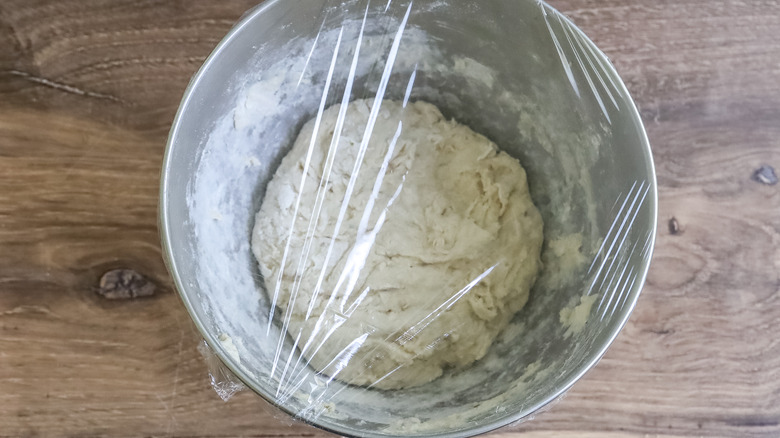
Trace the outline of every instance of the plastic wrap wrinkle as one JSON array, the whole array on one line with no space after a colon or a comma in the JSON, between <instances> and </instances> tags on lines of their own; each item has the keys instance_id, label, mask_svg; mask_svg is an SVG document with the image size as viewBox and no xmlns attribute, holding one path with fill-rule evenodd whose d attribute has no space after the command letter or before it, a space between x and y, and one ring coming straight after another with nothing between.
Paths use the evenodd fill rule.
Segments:
<instances>
[{"instance_id":1,"label":"plastic wrap wrinkle","mask_svg":"<svg viewBox=\"0 0 780 438\"><path fill-rule=\"evenodd\" d=\"M271 304L270 314L268 320L269 327L267 333L270 331L270 326L273 320L274 313L277 303L279 293L279 289L283 283L282 278L286 264L291 242L293 237L294 225L294 221L290 226L286 244L282 258L281 266L277 275L277 285L274 289L274 293ZM315 120L315 133L317 132L326 102L343 34L343 26L337 40L321 100L320 107ZM294 287L291 299L292 303L283 319L283 326L281 330L276 352L272 366L271 375L273 379L278 364L281 351L287 333L290 315L293 309L295 298L298 292ZM307 154L300 184L301 189L296 199L293 216L293 221L298 220L298 212L301 200L301 195L305 186L307 176L315 143L315 136L312 137Z\"/></svg>"},{"instance_id":2,"label":"plastic wrap wrinkle","mask_svg":"<svg viewBox=\"0 0 780 438\"><path fill-rule=\"evenodd\" d=\"M223 365L205 341L202 341L198 346L198 350L203 358L207 365L210 383L213 389L222 400L226 402L235 394L246 389L246 387L232 372Z\"/></svg>"},{"instance_id":3,"label":"plastic wrap wrinkle","mask_svg":"<svg viewBox=\"0 0 780 438\"><path fill-rule=\"evenodd\" d=\"M567 58L562 45L552 28L549 21L546 9L542 5L545 22L556 49L567 78L570 84L578 97L581 97L579 87L572 71L571 66ZM560 17L556 16L560 24L563 25Z\"/></svg>"},{"instance_id":4,"label":"plastic wrap wrinkle","mask_svg":"<svg viewBox=\"0 0 780 438\"><path fill-rule=\"evenodd\" d=\"M611 261L606 273L602 278L600 287L603 286L609 272L612 271L614 276L616 272L613 268L617 260L624 254L621 249L625 243L630 231L639 212L650 190L650 186L643 182L640 186L625 217L624 217L620 227L615 235L614 239L607 254L606 255L598 272L600 273L611 254ZM615 254L612 254L612 249L618 238L622 239L615 250ZM627 223L628 225L621 238L621 232ZM631 214L631 218L629 221L629 214ZM633 254L632 250L629 254ZM600 302L599 309L602 304Z\"/></svg>"},{"instance_id":5,"label":"plastic wrap wrinkle","mask_svg":"<svg viewBox=\"0 0 780 438\"><path fill-rule=\"evenodd\" d=\"M318 294L325 274L336 237L339 233L350 199L363 159L381 104L398 50L401 38L408 19L412 4L410 3L405 16L398 30L390 52L369 119L355 164L342 204L330 244L323 263L323 267L318 280L318 285L312 296L306 317L307 321L311 314L312 307ZM348 271L351 277L344 299L348 297L357 280L357 275L361 269L361 264L365 262L365 245L371 245L370 235L365 234L367 215L364 215L364 220L358 233L359 244L355 248L349 259L352 264L351 269L343 272L336 286L337 291L344 285L345 275ZM309 153L307 157L307 166L304 170L298 200L298 204L303 193L303 188L307 174L312 150L318 134L320 120L324 111L325 104L338 53L338 49L341 41L341 33L334 54L321 104L317 115L317 119L311 141ZM321 327L320 321L332 304L332 299L337 296L336 291L332 291L326 309L318 320L313 334L309 337L309 341L304 347L300 357L305 356L311 344L311 340L315 339ZM356 66L368 11L367 9L361 29L353 62L348 80L354 80L354 70ZM288 305L288 313L284 321L285 327L283 327L282 334L286 333L290 313L294 307L294 300L298 289L293 285L292 303ZM343 119L346 106L342 104L342 110L339 114L340 123L337 122L339 131L343 128ZM279 271L279 278L276 289L282 284L281 277L285 269L284 258ZM288 248L294 228L294 222L290 227L290 233L288 237ZM284 388L284 380L281 378L277 394ZM338 140L334 135L334 142L329 149L335 150ZM323 344L338 326L337 324L322 342ZM373 236L380 230L382 224L377 224ZM398 133L395 137L396 141L402 127L399 121ZM296 205L296 211L293 215L294 220L298 218ZM278 359L274 359L274 370L277 365ZM344 101L348 101L349 96L346 92ZM381 183L381 179L377 179L377 188ZM317 353L320 348L316 348L313 354ZM307 235L307 241L311 241L311 237ZM389 153L390 154L394 145L392 144ZM277 295L275 291L274 304ZM302 268L303 262L298 265ZM361 301L356 301L356 306ZM360 254L362 248L364 254ZM279 344L283 344L281 338ZM370 213L370 209L365 210ZM401 189L400 185L397 192ZM281 350L280 346L277 351ZM388 205L392 203L392 199ZM349 90L349 83L347 89Z\"/></svg>"}]
</instances>

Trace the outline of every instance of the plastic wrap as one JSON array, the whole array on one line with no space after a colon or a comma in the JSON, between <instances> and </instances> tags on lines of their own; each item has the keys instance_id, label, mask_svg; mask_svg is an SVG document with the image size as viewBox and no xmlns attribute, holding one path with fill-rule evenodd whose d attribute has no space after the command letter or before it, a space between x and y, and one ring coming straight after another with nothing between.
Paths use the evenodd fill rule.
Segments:
<instances>
[{"instance_id":1,"label":"plastic wrap","mask_svg":"<svg viewBox=\"0 0 780 438\"><path fill-rule=\"evenodd\" d=\"M651 154L635 106L609 61L575 26L548 5L537 1L353 1L266 2L246 15L205 64L190 86L172 131L163 186L164 233L172 272L187 306L209 345L238 378L212 366L212 384L224 400L244 384L293 417L345 435L396 435L471 434L483 432L527 417L558 397L599 359L628 318L644 281L654 241L657 196Z\"/></svg>"},{"instance_id":2,"label":"plastic wrap","mask_svg":"<svg viewBox=\"0 0 780 438\"><path fill-rule=\"evenodd\" d=\"M209 347L207 343L204 341L198 345L198 350L203 358L207 366L210 384L219 397L226 402L235 394L246 389L246 387L220 360Z\"/></svg>"}]
</instances>

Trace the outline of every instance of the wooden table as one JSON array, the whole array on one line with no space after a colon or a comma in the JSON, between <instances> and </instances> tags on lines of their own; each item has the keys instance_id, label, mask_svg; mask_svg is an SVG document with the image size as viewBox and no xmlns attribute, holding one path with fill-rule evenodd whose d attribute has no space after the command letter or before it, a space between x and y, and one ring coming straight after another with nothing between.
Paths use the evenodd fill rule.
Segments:
<instances>
[{"instance_id":1,"label":"wooden table","mask_svg":"<svg viewBox=\"0 0 780 438\"><path fill-rule=\"evenodd\" d=\"M311 436L325 433L276 418L253 393L242 392L225 404L210 387L206 367L196 348L200 339L174 289L162 261L156 222L158 179L168 129L189 77L253 0L97 0L63 1L3 0L0 4L0 436ZM654 150L661 192L658 244L647 285L626 328L598 366L578 383L563 401L532 421L499 432L530 437L780 436L780 186L753 176L760 166L780 167L780 3L773 0L555 0L552 4L567 13L612 58L641 109ZM153 297L109 302L96 292L101 274L116 268L132 269L148 277L158 287Z\"/></svg>"}]
</instances>

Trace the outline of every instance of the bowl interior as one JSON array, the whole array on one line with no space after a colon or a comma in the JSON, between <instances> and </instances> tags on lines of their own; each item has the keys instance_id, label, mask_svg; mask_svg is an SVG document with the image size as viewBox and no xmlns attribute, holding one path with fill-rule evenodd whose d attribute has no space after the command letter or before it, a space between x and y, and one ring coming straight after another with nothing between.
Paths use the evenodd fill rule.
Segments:
<instances>
[{"instance_id":1,"label":"bowl interior","mask_svg":"<svg viewBox=\"0 0 780 438\"><path fill-rule=\"evenodd\" d=\"M557 397L598 360L629 316L644 281L655 234L656 186L649 146L632 100L605 56L578 29L550 7L535 0L482 2L453 6L448 1L382 2L312 0L305 2L268 1L247 15L218 47L191 83L171 132L163 173L161 205L161 227L168 264L187 307L210 346L249 387L294 416L346 435L456 435L478 433L521 419ZM299 359L290 339L268 320L269 301L250 249L250 234L266 185L303 124L316 114L324 95L326 106L340 102L348 89L351 100L375 96L386 76L386 98L424 100L437 105L445 115L470 126L519 159L527 170L532 196L545 221L544 268L527 304L483 359L464 371L450 373L425 386L397 391L371 390L325 381L308 368L296 366ZM285 381L269 372L280 356L292 371ZM359 39L361 44L356 69L350 71Z\"/></svg>"}]
</instances>

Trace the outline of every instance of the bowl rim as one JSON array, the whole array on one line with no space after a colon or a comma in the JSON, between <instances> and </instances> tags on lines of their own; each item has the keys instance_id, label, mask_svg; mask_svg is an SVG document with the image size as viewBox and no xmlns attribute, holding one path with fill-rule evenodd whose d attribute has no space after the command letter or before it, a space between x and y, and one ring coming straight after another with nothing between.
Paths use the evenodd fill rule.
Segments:
<instances>
[{"instance_id":1,"label":"bowl rim","mask_svg":"<svg viewBox=\"0 0 780 438\"><path fill-rule=\"evenodd\" d=\"M367 432L328 421L312 420L298 417L296 412L284 405L276 402L272 394L254 381L243 368L237 365L218 340L206 329L186 291L187 287L180 276L173 254L170 229L172 225L168 213L169 197L168 188L172 167L172 151L181 126L182 119L193 98L193 93L211 65L244 28L248 26L254 19L284 0L267 0L245 12L205 60L186 88L169 132L162 164L158 209L158 224L164 262L173 280L176 290L193 322L209 347L229 370L250 389L269 403L297 420L330 432L345 436L386 438L388 434ZM535 405L480 426L450 432L426 434L412 434L408 435L442 438L466 437L486 433L529 418L563 396L567 391L599 362L624 327L635 307L646 280L654 251L657 234L658 200L657 177L650 143L638 109L625 84L608 58L585 33L568 18L544 0L534 0L548 13L552 13L572 29L600 60L605 71L618 89L626 98L626 102L637 131L650 182L648 201L651 227L648 254L638 273L637 280L627 295L626 303L621 309L621 318L589 360L583 363L577 372L551 392L545 400Z\"/></svg>"}]
</instances>

